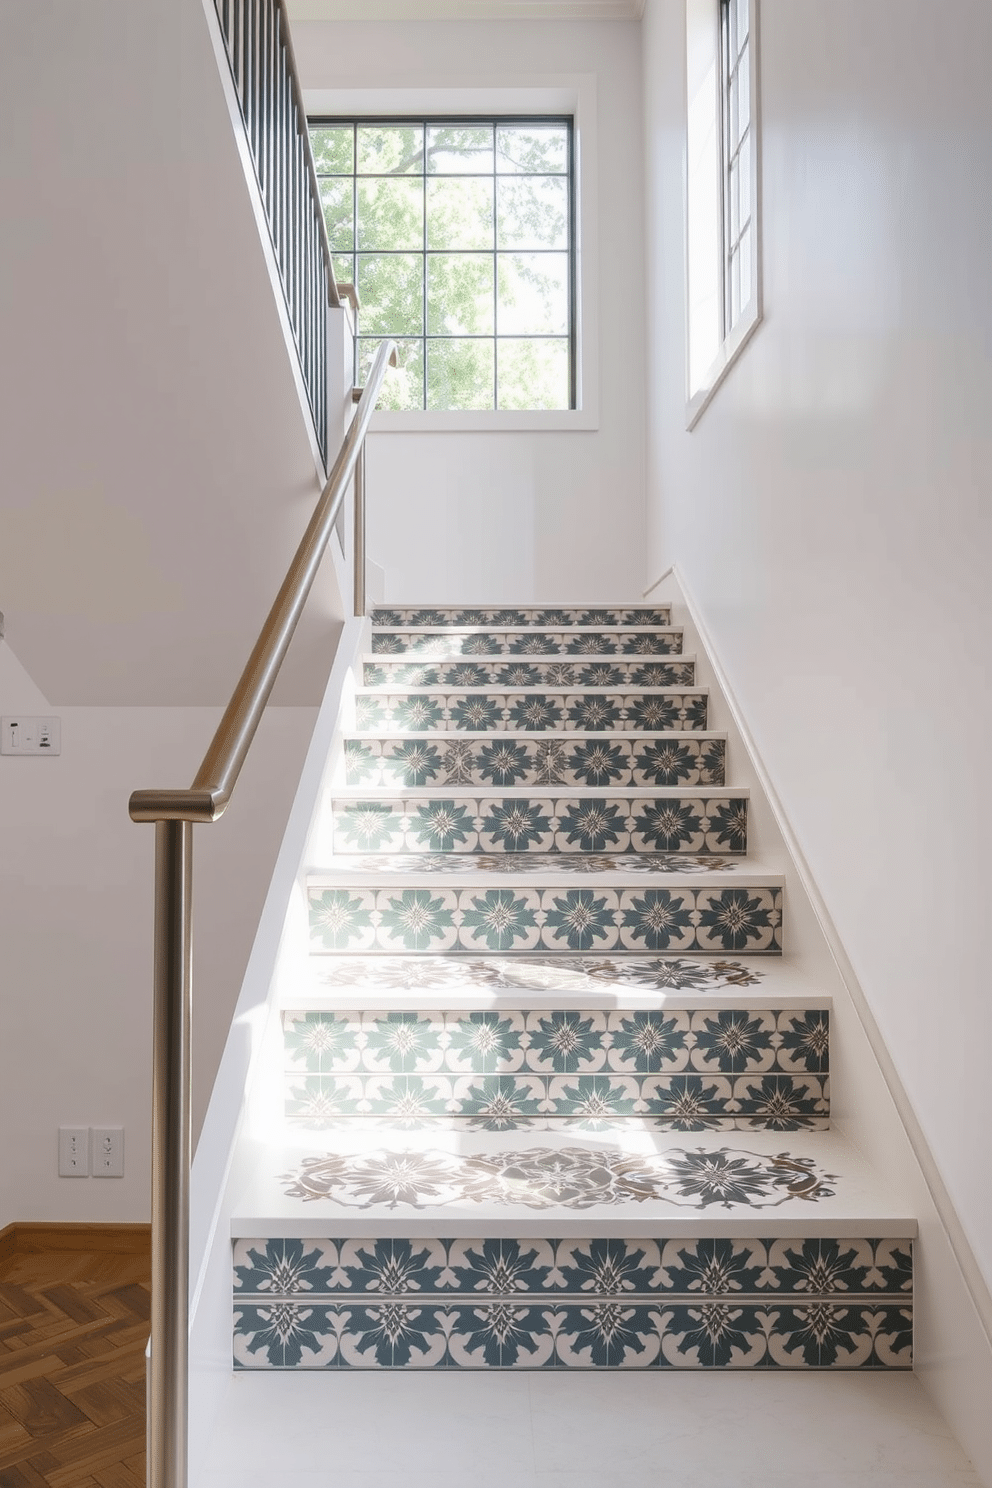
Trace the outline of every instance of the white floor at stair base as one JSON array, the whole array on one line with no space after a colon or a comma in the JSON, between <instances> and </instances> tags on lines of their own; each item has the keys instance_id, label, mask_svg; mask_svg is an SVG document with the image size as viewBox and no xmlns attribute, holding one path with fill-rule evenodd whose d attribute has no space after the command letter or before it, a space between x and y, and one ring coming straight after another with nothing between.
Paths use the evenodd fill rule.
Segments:
<instances>
[{"instance_id":1,"label":"white floor at stair base","mask_svg":"<svg viewBox=\"0 0 992 1488\"><path fill-rule=\"evenodd\" d=\"M914 1238L918 1228L907 1207L887 1192L857 1152L834 1132L718 1132L542 1133L536 1142L525 1131L475 1134L446 1130L338 1131L309 1133L313 1140L265 1150L231 1220L233 1237L547 1237L768 1236Z\"/></svg>"},{"instance_id":2,"label":"white floor at stair base","mask_svg":"<svg viewBox=\"0 0 992 1488\"><path fill-rule=\"evenodd\" d=\"M318 1373L242 1372L230 1378L212 1420L212 1437L204 1466L191 1477L193 1488L541 1488L981 1488L981 1483L917 1379L909 1373L685 1373L511 1374L348 1372Z\"/></svg>"}]
</instances>

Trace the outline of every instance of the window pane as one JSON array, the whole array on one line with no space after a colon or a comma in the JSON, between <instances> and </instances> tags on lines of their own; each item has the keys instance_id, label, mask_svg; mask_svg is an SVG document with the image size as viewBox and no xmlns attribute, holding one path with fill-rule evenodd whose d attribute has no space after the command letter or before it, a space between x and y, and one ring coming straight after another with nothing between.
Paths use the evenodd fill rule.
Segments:
<instances>
[{"instance_id":1,"label":"window pane","mask_svg":"<svg viewBox=\"0 0 992 1488\"><path fill-rule=\"evenodd\" d=\"M740 298L742 311L748 304L751 297L752 255L752 231L749 227L742 236L739 250L740 268Z\"/></svg>"},{"instance_id":2,"label":"window pane","mask_svg":"<svg viewBox=\"0 0 992 1488\"><path fill-rule=\"evenodd\" d=\"M335 276L338 283L347 282L354 282L354 260L352 255L332 253L332 260Z\"/></svg>"},{"instance_id":3,"label":"window pane","mask_svg":"<svg viewBox=\"0 0 992 1488\"><path fill-rule=\"evenodd\" d=\"M730 169L727 194L728 200L728 242L731 247L736 242L740 229L740 219L739 204L740 196L739 165L736 160Z\"/></svg>"},{"instance_id":4,"label":"window pane","mask_svg":"<svg viewBox=\"0 0 992 1488\"><path fill-rule=\"evenodd\" d=\"M365 249L394 250L423 248L423 186L420 180L371 179L359 180L357 189L358 247Z\"/></svg>"},{"instance_id":5,"label":"window pane","mask_svg":"<svg viewBox=\"0 0 992 1488\"><path fill-rule=\"evenodd\" d=\"M492 409L494 405L494 342L487 340L461 340L427 341L428 371L428 408L436 410Z\"/></svg>"},{"instance_id":6,"label":"window pane","mask_svg":"<svg viewBox=\"0 0 992 1488\"><path fill-rule=\"evenodd\" d=\"M494 331L494 261L492 255L430 255L427 260L427 332L432 335L492 335Z\"/></svg>"},{"instance_id":7,"label":"window pane","mask_svg":"<svg viewBox=\"0 0 992 1488\"><path fill-rule=\"evenodd\" d=\"M360 329L363 335L415 335L423 332L423 293L422 260L419 255L397 255L358 256L358 289L362 307L359 318Z\"/></svg>"},{"instance_id":8,"label":"window pane","mask_svg":"<svg viewBox=\"0 0 992 1488\"><path fill-rule=\"evenodd\" d=\"M567 181L562 178L538 177L500 179L497 186L497 243L500 248L539 248L560 249L567 248L569 238Z\"/></svg>"},{"instance_id":9,"label":"window pane","mask_svg":"<svg viewBox=\"0 0 992 1488\"><path fill-rule=\"evenodd\" d=\"M738 157L739 180L740 218L739 232L751 217L751 138L750 133L743 142Z\"/></svg>"},{"instance_id":10,"label":"window pane","mask_svg":"<svg viewBox=\"0 0 992 1488\"><path fill-rule=\"evenodd\" d=\"M492 125L483 127L437 126L427 128L427 171L433 174L476 174L493 173L494 134Z\"/></svg>"},{"instance_id":11,"label":"window pane","mask_svg":"<svg viewBox=\"0 0 992 1488\"><path fill-rule=\"evenodd\" d=\"M330 248L345 251L352 249L354 245L353 202L353 189L351 177L344 179L321 178L319 182L320 194Z\"/></svg>"},{"instance_id":12,"label":"window pane","mask_svg":"<svg viewBox=\"0 0 992 1488\"><path fill-rule=\"evenodd\" d=\"M423 125L407 126L359 126L357 131L358 175L421 173L423 162Z\"/></svg>"},{"instance_id":13,"label":"window pane","mask_svg":"<svg viewBox=\"0 0 992 1488\"><path fill-rule=\"evenodd\" d=\"M737 136L739 140L747 129L750 119L750 92L749 49L745 47L738 70L738 93Z\"/></svg>"},{"instance_id":14,"label":"window pane","mask_svg":"<svg viewBox=\"0 0 992 1488\"><path fill-rule=\"evenodd\" d=\"M352 125L315 127L309 132L317 173L348 174L353 173L354 147L354 131Z\"/></svg>"},{"instance_id":15,"label":"window pane","mask_svg":"<svg viewBox=\"0 0 992 1488\"><path fill-rule=\"evenodd\" d=\"M568 332L568 254L500 254L498 258L498 291L497 330L500 335L528 336L545 334L562 335Z\"/></svg>"},{"instance_id":16,"label":"window pane","mask_svg":"<svg viewBox=\"0 0 992 1488\"><path fill-rule=\"evenodd\" d=\"M519 173L562 174L568 170L568 132L566 126L556 125L514 126L498 125L496 133L496 170L501 173Z\"/></svg>"},{"instance_id":17,"label":"window pane","mask_svg":"<svg viewBox=\"0 0 992 1488\"><path fill-rule=\"evenodd\" d=\"M736 19L737 43L738 49L742 46L749 32L749 0L736 0ZM734 5L734 0L730 2Z\"/></svg>"},{"instance_id":18,"label":"window pane","mask_svg":"<svg viewBox=\"0 0 992 1488\"><path fill-rule=\"evenodd\" d=\"M434 179L427 182L427 247L434 249L493 249L493 182L491 178Z\"/></svg>"},{"instance_id":19,"label":"window pane","mask_svg":"<svg viewBox=\"0 0 992 1488\"><path fill-rule=\"evenodd\" d=\"M497 343L498 407L504 409L556 410L569 408L569 360L567 339L517 340L500 339Z\"/></svg>"},{"instance_id":20,"label":"window pane","mask_svg":"<svg viewBox=\"0 0 992 1488\"><path fill-rule=\"evenodd\" d=\"M733 251L730 264L730 328L734 326L739 318L741 305L740 288L740 249Z\"/></svg>"},{"instance_id":21,"label":"window pane","mask_svg":"<svg viewBox=\"0 0 992 1488\"><path fill-rule=\"evenodd\" d=\"M377 407L393 411L423 409L423 341L417 340L397 342L398 367L387 371ZM380 344L378 339L358 341L358 384L364 386L372 360Z\"/></svg>"},{"instance_id":22,"label":"window pane","mask_svg":"<svg viewBox=\"0 0 992 1488\"><path fill-rule=\"evenodd\" d=\"M739 116L738 107L739 79L736 75L730 82L727 94L727 124L728 156L733 154L736 149L739 139Z\"/></svg>"}]
</instances>

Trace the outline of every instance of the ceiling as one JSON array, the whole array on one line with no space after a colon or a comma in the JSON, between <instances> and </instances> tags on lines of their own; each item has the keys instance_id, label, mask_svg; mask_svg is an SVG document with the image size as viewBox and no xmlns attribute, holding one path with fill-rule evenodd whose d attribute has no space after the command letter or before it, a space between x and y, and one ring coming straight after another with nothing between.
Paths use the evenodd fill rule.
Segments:
<instances>
[{"instance_id":1,"label":"ceiling","mask_svg":"<svg viewBox=\"0 0 992 1488\"><path fill-rule=\"evenodd\" d=\"M287 0L290 17L295 20L379 21L460 20L620 20L641 19L645 0Z\"/></svg>"}]
</instances>

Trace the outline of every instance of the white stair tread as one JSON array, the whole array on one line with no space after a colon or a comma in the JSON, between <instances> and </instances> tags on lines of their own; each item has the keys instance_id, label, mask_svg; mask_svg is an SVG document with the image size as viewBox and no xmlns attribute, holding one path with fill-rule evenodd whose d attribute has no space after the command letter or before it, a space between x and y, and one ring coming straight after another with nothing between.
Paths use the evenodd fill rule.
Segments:
<instances>
[{"instance_id":1,"label":"white stair tread","mask_svg":"<svg viewBox=\"0 0 992 1488\"><path fill-rule=\"evenodd\" d=\"M315 955L292 977L281 980L278 1005L285 1009L454 1009L473 1008L702 1009L718 1006L831 1009L833 1001L786 958L733 955L709 959L698 955L639 955L621 951L585 954L445 955ZM664 975L656 978L654 969L662 967Z\"/></svg>"},{"instance_id":2,"label":"white stair tread","mask_svg":"<svg viewBox=\"0 0 992 1488\"><path fill-rule=\"evenodd\" d=\"M703 889L713 887L782 887L786 876L746 858L719 868L694 865L692 855L684 855L689 861L667 868L679 855L661 855L663 863L654 861L659 854L623 854L624 859L643 858L643 866L593 869L569 862L571 856L596 860L609 854L495 854L473 853L443 855L459 861L433 869L416 866L419 854L356 854L329 858L308 868L305 876L310 887L361 886L380 887L392 877L400 877L403 888L466 888L473 876L489 884L540 890L582 886L644 890L649 876L660 876L666 889ZM491 863L505 856L535 859L532 867L515 861L511 869ZM538 884L532 876L538 872L543 875Z\"/></svg>"},{"instance_id":3,"label":"white stair tread","mask_svg":"<svg viewBox=\"0 0 992 1488\"><path fill-rule=\"evenodd\" d=\"M232 1211L232 1237L530 1236L553 1237L647 1236L824 1237L913 1238L918 1227L905 1202L892 1196L854 1147L833 1131L768 1132L574 1131L485 1133L441 1129L353 1131L342 1127L260 1150L252 1176ZM525 1154L515 1164L519 1186L498 1181L507 1154ZM566 1171L573 1202L554 1197L555 1166ZM406 1153L404 1178L410 1198L395 1195L398 1153ZM308 1160L307 1183L311 1196L290 1193Z\"/></svg>"}]
</instances>

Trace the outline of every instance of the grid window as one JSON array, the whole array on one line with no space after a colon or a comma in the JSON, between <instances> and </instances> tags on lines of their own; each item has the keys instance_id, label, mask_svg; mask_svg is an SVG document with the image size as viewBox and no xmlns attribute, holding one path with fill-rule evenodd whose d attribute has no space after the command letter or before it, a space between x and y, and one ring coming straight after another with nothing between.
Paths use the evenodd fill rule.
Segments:
<instances>
[{"instance_id":1,"label":"grid window","mask_svg":"<svg viewBox=\"0 0 992 1488\"><path fill-rule=\"evenodd\" d=\"M356 284L360 296L355 377L361 385L381 338L392 337L399 347L399 369L384 385L380 407L395 410L554 410L574 408L574 242L571 119L519 119L339 120L311 119L310 134L336 277Z\"/></svg>"},{"instance_id":2,"label":"grid window","mask_svg":"<svg viewBox=\"0 0 992 1488\"><path fill-rule=\"evenodd\" d=\"M752 277L751 263L754 245L751 191L752 174L751 153L754 147L751 114L750 83L750 0L721 0L722 106L723 138L724 302L724 335L730 335L750 301Z\"/></svg>"}]
</instances>

